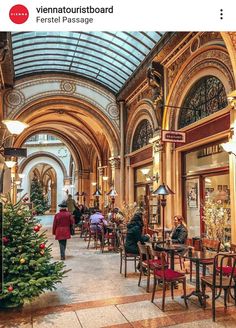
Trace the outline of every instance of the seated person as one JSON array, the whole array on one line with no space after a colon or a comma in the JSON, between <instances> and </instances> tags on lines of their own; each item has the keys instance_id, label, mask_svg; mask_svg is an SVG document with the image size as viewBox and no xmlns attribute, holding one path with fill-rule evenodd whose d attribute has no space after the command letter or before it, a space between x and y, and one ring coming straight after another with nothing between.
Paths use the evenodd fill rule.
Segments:
<instances>
[{"instance_id":1,"label":"seated person","mask_svg":"<svg viewBox=\"0 0 236 328\"><path fill-rule=\"evenodd\" d=\"M175 216L174 217L174 228L171 234L171 239L173 243L182 244L184 244L188 234L187 228L184 222L183 216L177 215Z\"/></svg>"},{"instance_id":2,"label":"seated person","mask_svg":"<svg viewBox=\"0 0 236 328\"><path fill-rule=\"evenodd\" d=\"M127 253L137 254L138 256L139 252L137 243L139 242L143 243L148 241L150 237L149 235L142 235L143 221L142 217L142 213L136 213L128 224L127 227L127 233L125 245L125 249Z\"/></svg>"},{"instance_id":3,"label":"seated person","mask_svg":"<svg viewBox=\"0 0 236 328\"><path fill-rule=\"evenodd\" d=\"M89 220L90 224L90 227L91 231L96 232L94 231L101 232L103 228L104 231L107 225L107 221L104 218L104 217L101 212L97 207L94 212L96 212L95 213L91 215Z\"/></svg>"}]
</instances>

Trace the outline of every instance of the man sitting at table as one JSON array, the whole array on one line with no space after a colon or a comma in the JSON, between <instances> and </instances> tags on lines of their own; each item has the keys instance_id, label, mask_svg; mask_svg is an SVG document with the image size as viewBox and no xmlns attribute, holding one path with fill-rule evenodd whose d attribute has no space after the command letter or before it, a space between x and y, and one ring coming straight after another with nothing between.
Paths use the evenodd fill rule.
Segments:
<instances>
[{"instance_id":1,"label":"man sitting at table","mask_svg":"<svg viewBox=\"0 0 236 328\"><path fill-rule=\"evenodd\" d=\"M188 234L187 228L184 222L183 216L177 215L175 216L174 217L174 229L172 230L171 237L172 243L184 244Z\"/></svg>"}]
</instances>

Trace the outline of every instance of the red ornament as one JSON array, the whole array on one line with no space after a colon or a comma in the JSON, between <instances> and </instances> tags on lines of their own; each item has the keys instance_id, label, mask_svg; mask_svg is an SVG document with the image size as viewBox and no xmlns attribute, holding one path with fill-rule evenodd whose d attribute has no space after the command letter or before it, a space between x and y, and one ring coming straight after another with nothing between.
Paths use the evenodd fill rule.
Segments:
<instances>
[{"instance_id":1,"label":"red ornament","mask_svg":"<svg viewBox=\"0 0 236 328\"><path fill-rule=\"evenodd\" d=\"M34 216L38 213L35 211L33 211L32 214Z\"/></svg>"},{"instance_id":2,"label":"red ornament","mask_svg":"<svg viewBox=\"0 0 236 328\"><path fill-rule=\"evenodd\" d=\"M8 289L9 292L12 292L14 290L13 286L9 286Z\"/></svg>"},{"instance_id":3,"label":"red ornament","mask_svg":"<svg viewBox=\"0 0 236 328\"><path fill-rule=\"evenodd\" d=\"M40 228L37 224L34 228L34 231L37 232L41 229Z\"/></svg>"},{"instance_id":4,"label":"red ornament","mask_svg":"<svg viewBox=\"0 0 236 328\"><path fill-rule=\"evenodd\" d=\"M30 199L27 197L26 197L22 200L25 202L26 202Z\"/></svg>"},{"instance_id":5,"label":"red ornament","mask_svg":"<svg viewBox=\"0 0 236 328\"><path fill-rule=\"evenodd\" d=\"M4 236L3 239L3 244L6 245L9 241L8 237Z\"/></svg>"},{"instance_id":6,"label":"red ornament","mask_svg":"<svg viewBox=\"0 0 236 328\"><path fill-rule=\"evenodd\" d=\"M45 248L45 244L43 243L42 244L41 243L39 247L41 248L39 249L44 249Z\"/></svg>"}]
</instances>

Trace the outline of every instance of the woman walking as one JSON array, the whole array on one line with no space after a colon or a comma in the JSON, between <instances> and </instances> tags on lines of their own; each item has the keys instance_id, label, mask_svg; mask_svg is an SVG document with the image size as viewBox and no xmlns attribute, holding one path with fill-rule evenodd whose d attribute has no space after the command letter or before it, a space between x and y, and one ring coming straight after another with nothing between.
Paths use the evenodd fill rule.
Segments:
<instances>
[{"instance_id":1,"label":"woman walking","mask_svg":"<svg viewBox=\"0 0 236 328\"><path fill-rule=\"evenodd\" d=\"M67 206L66 201L63 201L62 203L58 205L61 208L59 213L56 214L54 218L53 227L53 235L55 235L55 239L58 240L60 249L61 260L65 260L65 252L66 248L67 240L71 238L71 228L74 224L74 219L70 212L67 210Z\"/></svg>"}]
</instances>

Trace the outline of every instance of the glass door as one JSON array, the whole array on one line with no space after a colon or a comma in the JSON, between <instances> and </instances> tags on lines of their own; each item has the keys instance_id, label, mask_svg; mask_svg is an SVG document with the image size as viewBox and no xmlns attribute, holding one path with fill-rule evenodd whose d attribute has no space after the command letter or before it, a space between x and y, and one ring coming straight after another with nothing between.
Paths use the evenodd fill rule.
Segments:
<instances>
[{"instance_id":1,"label":"glass door","mask_svg":"<svg viewBox=\"0 0 236 328\"><path fill-rule=\"evenodd\" d=\"M185 201L184 203L186 207L186 211L185 212L187 217L184 219L187 221L188 231L188 237L196 237L196 236L200 237L201 232L200 219L201 210L200 203L200 187L199 178L188 178L190 179L186 179L185 186Z\"/></svg>"}]
</instances>

